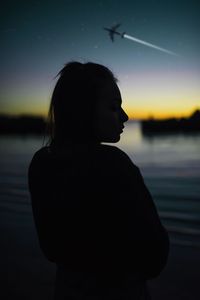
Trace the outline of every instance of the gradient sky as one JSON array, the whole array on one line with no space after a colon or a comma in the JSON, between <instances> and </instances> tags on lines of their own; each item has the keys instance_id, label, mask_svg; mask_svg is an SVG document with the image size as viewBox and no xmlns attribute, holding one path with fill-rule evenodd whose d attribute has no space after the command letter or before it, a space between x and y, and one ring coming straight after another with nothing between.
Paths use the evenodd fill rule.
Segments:
<instances>
[{"instance_id":1,"label":"gradient sky","mask_svg":"<svg viewBox=\"0 0 200 300\"><path fill-rule=\"evenodd\" d=\"M0 74L1 78L0 113L20 114L24 113L46 115L52 91L56 81L54 77L67 61L71 60L92 61L106 65L113 71L118 78L123 100L123 106L130 116L137 118L153 116L158 117L188 115L195 109L200 107L200 36L199 32L200 24L200 2L192 0L162 1L154 0L142 1L112 1L108 0L100 1L54 1L33 1L6 1L1 6L0 30L1 34ZM173 56L117 36L113 44L102 27L109 27L119 22L123 25L118 29L130 35L174 52L179 56Z\"/></svg>"}]
</instances>

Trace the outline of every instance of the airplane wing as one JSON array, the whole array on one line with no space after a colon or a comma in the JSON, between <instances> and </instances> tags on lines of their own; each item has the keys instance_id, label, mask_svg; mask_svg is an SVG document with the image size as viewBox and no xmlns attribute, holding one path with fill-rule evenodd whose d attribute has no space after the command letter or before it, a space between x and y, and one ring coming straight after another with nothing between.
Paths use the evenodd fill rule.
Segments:
<instances>
[{"instance_id":1,"label":"airplane wing","mask_svg":"<svg viewBox=\"0 0 200 300\"><path fill-rule=\"evenodd\" d=\"M115 25L112 27L112 30L116 31L117 28L120 27L121 24L119 23Z\"/></svg>"},{"instance_id":2,"label":"airplane wing","mask_svg":"<svg viewBox=\"0 0 200 300\"><path fill-rule=\"evenodd\" d=\"M120 35L122 35L120 33L115 30L122 24L119 23L115 25L110 28L103 28L109 32L110 39L111 39L113 43L114 41L114 36L115 34Z\"/></svg>"},{"instance_id":3,"label":"airplane wing","mask_svg":"<svg viewBox=\"0 0 200 300\"><path fill-rule=\"evenodd\" d=\"M109 32L110 37L112 41L113 43L114 41L114 33L113 32Z\"/></svg>"},{"instance_id":4,"label":"airplane wing","mask_svg":"<svg viewBox=\"0 0 200 300\"><path fill-rule=\"evenodd\" d=\"M122 24L119 23L111 27L110 36L110 37L113 43L114 41L114 36L116 29Z\"/></svg>"}]
</instances>

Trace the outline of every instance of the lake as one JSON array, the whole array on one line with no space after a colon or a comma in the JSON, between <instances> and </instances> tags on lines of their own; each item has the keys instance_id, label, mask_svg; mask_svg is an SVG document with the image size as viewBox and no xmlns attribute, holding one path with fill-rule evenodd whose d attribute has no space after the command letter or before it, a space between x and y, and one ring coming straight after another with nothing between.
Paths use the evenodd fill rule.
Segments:
<instances>
[{"instance_id":1,"label":"lake","mask_svg":"<svg viewBox=\"0 0 200 300\"><path fill-rule=\"evenodd\" d=\"M127 153L135 164L139 167L146 183L153 197L160 216L163 223L169 231L171 243L185 246L200 247L200 134L189 135L179 134L158 135L148 136L143 135L139 122L132 122L128 121L120 141L116 145ZM0 136L0 200L1 224L9 219L5 217L9 214L18 215L23 215L23 222L29 222L29 226L32 226L32 222L30 201L27 185L27 172L30 161L35 151L42 147L44 139L40 136Z\"/></svg>"}]
</instances>

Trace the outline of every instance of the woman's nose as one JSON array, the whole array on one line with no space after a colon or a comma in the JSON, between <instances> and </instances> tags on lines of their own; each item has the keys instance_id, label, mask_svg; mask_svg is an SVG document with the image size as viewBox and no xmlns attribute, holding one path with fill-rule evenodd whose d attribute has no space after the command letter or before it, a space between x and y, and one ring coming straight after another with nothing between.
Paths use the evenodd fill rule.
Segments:
<instances>
[{"instance_id":1,"label":"woman's nose","mask_svg":"<svg viewBox=\"0 0 200 300\"><path fill-rule=\"evenodd\" d=\"M129 118L125 111L122 109L121 110L121 118L123 122L129 121L128 120Z\"/></svg>"}]
</instances>

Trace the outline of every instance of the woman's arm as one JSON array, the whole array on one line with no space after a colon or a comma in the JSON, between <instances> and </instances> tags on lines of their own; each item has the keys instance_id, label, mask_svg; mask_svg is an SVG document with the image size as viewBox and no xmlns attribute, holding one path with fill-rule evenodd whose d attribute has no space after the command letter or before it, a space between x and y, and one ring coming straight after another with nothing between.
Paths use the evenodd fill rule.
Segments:
<instances>
[{"instance_id":1,"label":"woman's arm","mask_svg":"<svg viewBox=\"0 0 200 300\"><path fill-rule=\"evenodd\" d=\"M107 161L110 161L110 172L108 170L104 177L105 186L104 195L105 201L103 202L106 208L106 202L111 204L110 210L110 222L108 217L108 225L111 229L110 237L111 235L110 243L113 250L113 257L118 255L118 264L120 268L124 269L133 274L137 274L145 278L151 278L159 275L165 266L167 261L169 250L169 241L168 234L161 222L156 208L151 195L145 184L142 176L137 166L135 166L127 155L116 147L112 147L110 157Z\"/></svg>"},{"instance_id":2,"label":"woman's arm","mask_svg":"<svg viewBox=\"0 0 200 300\"><path fill-rule=\"evenodd\" d=\"M137 174L136 185L137 183L136 196L133 200L135 203L130 205L130 209L128 215L129 222L130 228L132 227L132 232L133 240L131 244L132 246L132 252L137 248L137 266L147 278L150 278L158 276L165 266L167 262L169 251L169 239L168 234L166 230L163 226L161 222L149 190L148 190L140 173L138 169ZM131 209L134 205L134 210ZM131 181L130 183L130 189L131 187ZM135 233L135 228L137 229Z\"/></svg>"}]
</instances>

